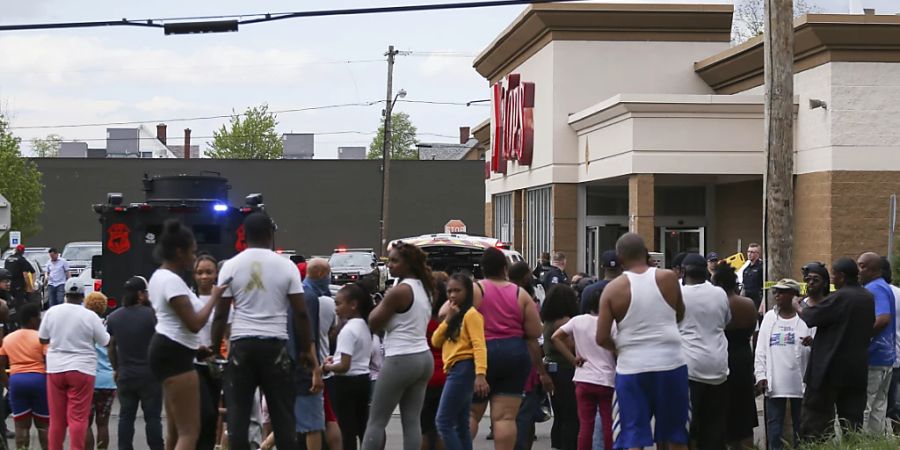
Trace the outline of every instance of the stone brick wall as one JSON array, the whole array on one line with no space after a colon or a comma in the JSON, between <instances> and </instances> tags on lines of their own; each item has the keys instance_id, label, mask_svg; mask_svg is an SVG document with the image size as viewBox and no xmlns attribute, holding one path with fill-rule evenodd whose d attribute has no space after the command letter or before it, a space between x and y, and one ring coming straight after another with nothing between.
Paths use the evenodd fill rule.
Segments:
<instances>
[{"instance_id":1,"label":"stone brick wall","mask_svg":"<svg viewBox=\"0 0 900 450\"><path fill-rule=\"evenodd\" d=\"M553 184L552 189L552 215L552 250L564 252L567 257L567 264L566 272L570 275L582 270L579 266L578 247L578 235L577 184Z\"/></svg>"},{"instance_id":2,"label":"stone brick wall","mask_svg":"<svg viewBox=\"0 0 900 450\"><path fill-rule=\"evenodd\" d=\"M830 267L833 260L832 247L833 238L832 201L832 172L817 172L799 175L795 177L795 195L793 266L793 273L795 277L800 277L800 269L804 264L817 261L826 263Z\"/></svg>"}]
</instances>

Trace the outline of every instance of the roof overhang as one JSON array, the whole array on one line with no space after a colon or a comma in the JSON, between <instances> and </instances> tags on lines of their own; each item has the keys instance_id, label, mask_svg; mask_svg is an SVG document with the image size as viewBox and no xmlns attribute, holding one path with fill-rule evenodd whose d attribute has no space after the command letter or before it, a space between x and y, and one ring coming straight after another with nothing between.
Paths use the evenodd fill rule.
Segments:
<instances>
[{"instance_id":1,"label":"roof overhang","mask_svg":"<svg viewBox=\"0 0 900 450\"><path fill-rule=\"evenodd\" d=\"M474 68L487 79L493 82L503 77L550 42L556 40L585 41L673 41L726 42L730 41L733 5L631 4L581 4L553 3L530 5L474 60Z\"/></svg>"},{"instance_id":2,"label":"roof overhang","mask_svg":"<svg viewBox=\"0 0 900 450\"><path fill-rule=\"evenodd\" d=\"M796 19L794 26L794 74L831 62L900 62L900 16L889 15L810 14ZM764 79L764 59L763 36L759 36L695 64L695 72L719 94L732 94L763 85Z\"/></svg>"}]
</instances>

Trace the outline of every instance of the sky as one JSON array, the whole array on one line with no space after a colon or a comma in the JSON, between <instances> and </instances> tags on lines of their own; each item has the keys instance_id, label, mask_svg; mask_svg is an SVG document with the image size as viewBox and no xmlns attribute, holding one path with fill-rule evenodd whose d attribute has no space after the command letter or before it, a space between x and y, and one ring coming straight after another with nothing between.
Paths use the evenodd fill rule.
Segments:
<instances>
[{"instance_id":1,"label":"sky","mask_svg":"<svg viewBox=\"0 0 900 450\"><path fill-rule=\"evenodd\" d=\"M394 72L394 88L408 91L407 100L461 104L398 103L394 111L408 112L422 142L456 142L459 126L474 126L488 118L489 108L485 103L468 106L464 103L489 98L489 85L472 67L473 59L523 10L523 6L484 9L296 19L242 26L239 32L165 37L161 29L132 27L0 32L0 111L9 118L13 132L24 140L23 151L30 152L29 140L55 133L67 140L87 141L90 147L105 148L105 126L57 127L139 120L152 129L160 120L168 124L169 144L182 144L183 128L192 128L192 141L205 148L212 135L228 119L184 120L179 119L226 115L265 103L274 111L323 107L327 108L277 114L279 133L316 133L316 158L336 157L338 146L368 146L378 127L384 103L366 105L386 97L386 64L384 54L390 44L408 53L397 57ZM449 2L445 0L325 0L249 2L230 0L195 2L160 0L150 2L39 0L0 0L0 24L40 23L70 21L164 18L294 11ZM863 6L884 13L900 13L900 0L862 0ZM850 0L809 0L824 12L847 13ZM653 3L731 3L727 0L654 0ZM607 0L616 3L642 3L630 0Z\"/></svg>"}]
</instances>

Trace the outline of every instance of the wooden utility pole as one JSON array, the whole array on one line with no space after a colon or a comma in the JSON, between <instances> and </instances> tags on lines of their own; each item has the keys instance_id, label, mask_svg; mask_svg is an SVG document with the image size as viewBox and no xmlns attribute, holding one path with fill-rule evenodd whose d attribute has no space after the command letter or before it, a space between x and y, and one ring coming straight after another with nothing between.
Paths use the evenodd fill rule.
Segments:
<instances>
[{"instance_id":1,"label":"wooden utility pole","mask_svg":"<svg viewBox=\"0 0 900 450\"><path fill-rule=\"evenodd\" d=\"M793 24L793 0L765 0L764 56L765 60L765 125L766 141L765 157L767 165L764 177L764 214L765 258L767 280L777 280L789 277L792 272L793 216L794 193L793 186L793 58L794 41Z\"/></svg>"},{"instance_id":2,"label":"wooden utility pole","mask_svg":"<svg viewBox=\"0 0 900 450\"><path fill-rule=\"evenodd\" d=\"M383 174L382 193L381 232L381 243L379 254L383 256L387 255L388 232L389 206L389 173L391 153L391 133L393 102L393 98L392 75L395 57L399 52L395 50L392 44L386 53L388 65L387 80L387 92L384 113L383 140L383 165L382 170Z\"/></svg>"}]
</instances>

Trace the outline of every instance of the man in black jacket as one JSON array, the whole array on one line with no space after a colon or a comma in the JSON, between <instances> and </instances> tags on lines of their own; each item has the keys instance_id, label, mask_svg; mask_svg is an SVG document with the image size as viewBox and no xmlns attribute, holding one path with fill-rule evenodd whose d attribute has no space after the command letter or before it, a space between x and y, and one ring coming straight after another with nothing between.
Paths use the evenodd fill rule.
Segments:
<instances>
[{"instance_id":1,"label":"man in black jacket","mask_svg":"<svg viewBox=\"0 0 900 450\"><path fill-rule=\"evenodd\" d=\"M866 402L866 391L868 371L868 348L871 341L875 317L874 297L858 282L859 269L851 258L841 258L834 263L831 278L837 290L819 304L805 308L800 315L809 327L817 327L805 376L806 388L803 401L801 433L805 441L827 438L833 422L835 410L845 431L861 429Z\"/></svg>"}]
</instances>

